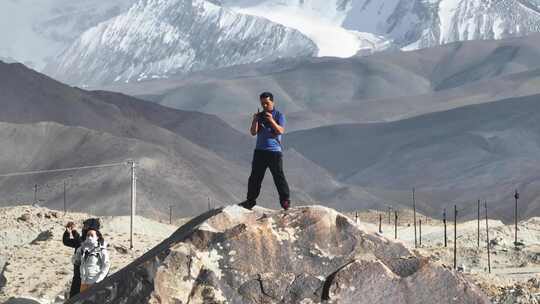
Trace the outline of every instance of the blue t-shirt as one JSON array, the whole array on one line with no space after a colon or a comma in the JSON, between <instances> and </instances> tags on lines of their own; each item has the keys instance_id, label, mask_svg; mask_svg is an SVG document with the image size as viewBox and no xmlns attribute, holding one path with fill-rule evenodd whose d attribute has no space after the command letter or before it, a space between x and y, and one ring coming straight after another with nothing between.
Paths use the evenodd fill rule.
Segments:
<instances>
[{"instance_id":1,"label":"blue t-shirt","mask_svg":"<svg viewBox=\"0 0 540 304\"><path fill-rule=\"evenodd\" d=\"M256 150L261 150L278 152L282 152L282 145L281 147L282 139L282 135L277 135L274 130L269 123L265 123L263 119L259 118L259 128L257 136ZM277 124L283 127L285 126L285 116L277 110L273 110L272 115Z\"/></svg>"}]
</instances>

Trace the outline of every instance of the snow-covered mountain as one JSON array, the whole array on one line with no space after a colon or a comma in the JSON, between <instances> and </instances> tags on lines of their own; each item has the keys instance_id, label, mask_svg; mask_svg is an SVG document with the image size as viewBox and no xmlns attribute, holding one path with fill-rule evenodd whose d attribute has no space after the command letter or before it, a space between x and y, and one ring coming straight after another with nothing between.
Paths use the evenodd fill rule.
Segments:
<instances>
[{"instance_id":1,"label":"snow-covered mountain","mask_svg":"<svg viewBox=\"0 0 540 304\"><path fill-rule=\"evenodd\" d=\"M45 72L65 82L87 85L165 77L172 74L217 68L230 65L273 60L282 57L311 56L317 54L317 46L309 39L297 31L259 17L241 14L212 2L204 0L140 0L125 13L88 30L60 56L57 63L49 66Z\"/></svg>"},{"instance_id":2,"label":"snow-covered mountain","mask_svg":"<svg viewBox=\"0 0 540 304\"><path fill-rule=\"evenodd\" d=\"M282 57L314 56L352 57L390 49L414 50L456 41L486 39L498 39L540 32L540 0L122 0L100 1L74 0L7 0L0 2L0 57L18 60L61 80L73 84L94 86L114 82L140 80L246 63L271 60Z\"/></svg>"},{"instance_id":3,"label":"snow-covered mountain","mask_svg":"<svg viewBox=\"0 0 540 304\"><path fill-rule=\"evenodd\" d=\"M456 41L484 39L499 39L514 36L520 36L540 31L540 1L536 0L223 0L224 4L242 12L265 17L277 22L299 30L317 43L320 49L319 55L326 55L342 57L358 51L376 51L392 47L411 49L423 48Z\"/></svg>"},{"instance_id":4,"label":"snow-covered mountain","mask_svg":"<svg viewBox=\"0 0 540 304\"><path fill-rule=\"evenodd\" d=\"M2 0L0 4L0 57L8 58L12 61L19 61L38 69L42 69L51 58L56 56L73 42L84 31L127 10L135 0L115 0L99 1L77 0Z\"/></svg>"},{"instance_id":5,"label":"snow-covered mountain","mask_svg":"<svg viewBox=\"0 0 540 304\"><path fill-rule=\"evenodd\" d=\"M540 31L540 13L538 3L528 0L388 0L383 3L379 1L363 0L353 6L343 24L344 28L366 31L382 35L393 40L395 44L406 49L417 49L457 41L487 39L500 39L515 36L521 36Z\"/></svg>"}]
</instances>

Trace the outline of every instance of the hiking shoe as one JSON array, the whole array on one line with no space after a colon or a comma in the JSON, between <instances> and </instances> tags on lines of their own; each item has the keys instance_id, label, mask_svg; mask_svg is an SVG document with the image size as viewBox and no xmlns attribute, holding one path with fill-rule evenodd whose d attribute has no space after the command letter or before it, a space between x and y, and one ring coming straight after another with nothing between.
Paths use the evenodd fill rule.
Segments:
<instances>
[{"instance_id":1,"label":"hiking shoe","mask_svg":"<svg viewBox=\"0 0 540 304\"><path fill-rule=\"evenodd\" d=\"M240 206L246 209L251 210L256 204L256 202L252 200L247 200L245 201L244 201L238 204Z\"/></svg>"},{"instance_id":2,"label":"hiking shoe","mask_svg":"<svg viewBox=\"0 0 540 304\"><path fill-rule=\"evenodd\" d=\"M286 199L288 200L284 200L280 201L280 203L281 207L285 210L288 210L290 207L290 200Z\"/></svg>"}]
</instances>

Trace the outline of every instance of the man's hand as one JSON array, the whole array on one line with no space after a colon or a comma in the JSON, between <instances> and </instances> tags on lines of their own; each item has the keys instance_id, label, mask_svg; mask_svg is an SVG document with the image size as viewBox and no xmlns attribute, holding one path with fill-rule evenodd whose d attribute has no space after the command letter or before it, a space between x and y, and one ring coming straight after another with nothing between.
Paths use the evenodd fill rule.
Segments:
<instances>
[{"instance_id":1,"label":"man's hand","mask_svg":"<svg viewBox=\"0 0 540 304\"><path fill-rule=\"evenodd\" d=\"M266 114L265 112L265 118L266 120L269 124L275 134L276 135L280 135L284 133L285 129L276 122L272 115L272 114L267 112Z\"/></svg>"},{"instance_id":2,"label":"man's hand","mask_svg":"<svg viewBox=\"0 0 540 304\"><path fill-rule=\"evenodd\" d=\"M272 114L269 112L264 112L264 118L269 122L273 122L274 120Z\"/></svg>"}]
</instances>

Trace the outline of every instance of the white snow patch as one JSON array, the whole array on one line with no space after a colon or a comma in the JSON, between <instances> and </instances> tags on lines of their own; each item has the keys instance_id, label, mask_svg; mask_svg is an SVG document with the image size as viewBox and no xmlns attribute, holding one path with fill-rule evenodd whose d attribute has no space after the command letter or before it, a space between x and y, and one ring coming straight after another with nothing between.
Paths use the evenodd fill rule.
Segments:
<instances>
[{"instance_id":1,"label":"white snow patch","mask_svg":"<svg viewBox=\"0 0 540 304\"><path fill-rule=\"evenodd\" d=\"M495 39L499 39L501 38L504 31L504 22L501 17L496 17L493 23L493 27L494 37Z\"/></svg>"},{"instance_id":2,"label":"white snow patch","mask_svg":"<svg viewBox=\"0 0 540 304\"><path fill-rule=\"evenodd\" d=\"M372 33L384 33L387 26L385 20L388 20L395 11L400 0L386 0L382 1L364 0L356 0L354 3L345 20L344 21L343 26L348 29L360 30Z\"/></svg>"},{"instance_id":3,"label":"white snow patch","mask_svg":"<svg viewBox=\"0 0 540 304\"><path fill-rule=\"evenodd\" d=\"M376 36L355 31L351 31L341 27L343 16L336 16L333 18L325 18L312 11L293 6L270 4L262 4L262 5L244 8L240 7L233 7L232 9L244 14L258 16L297 30L311 39L317 46L319 50L318 56L329 56L345 58L353 56L361 49L370 49L381 44L381 39L378 38L370 40Z\"/></svg>"},{"instance_id":4,"label":"white snow patch","mask_svg":"<svg viewBox=\"0 0 540 304\"><path fill-rule=\"evenodd\" d=\"M459 8L460 1L452 0L444 0L439 3L439 15L441 34L439 43L443 44L449 39L445 35L446 33L450 33L452 24L454 24L453 20L457 9Z\"/></svg>"}]
</instances>

